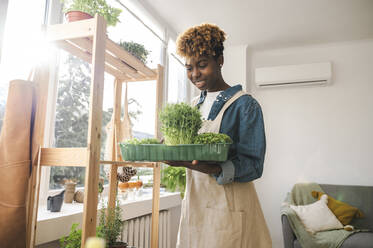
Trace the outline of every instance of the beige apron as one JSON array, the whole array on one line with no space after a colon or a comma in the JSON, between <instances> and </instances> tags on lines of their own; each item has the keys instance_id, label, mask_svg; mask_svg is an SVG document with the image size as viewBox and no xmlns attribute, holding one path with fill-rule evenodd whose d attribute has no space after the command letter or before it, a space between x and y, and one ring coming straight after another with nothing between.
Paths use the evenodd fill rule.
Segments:
<instances>
[{"instance_id":1,"label":"beige apron","mask_svg":"<svg viewBox=\"0 0 373 248\"><path fill-rule=\"evenodd\" d=\"M181 217L177 243L177 248L263 248L272 247L271 240L269 233L254 186L253 182L243 183L234 182L224 185L217 184L216 179L207 174L192 170L187 169L186 190L184 199L182 203ZM216 118L212 121L210 120L204 121L200 133L210 132L219 133L222 118L225 111L235 100L246 93L239 91L231 99L226 102Z\"/></svg>"}]
</instances>

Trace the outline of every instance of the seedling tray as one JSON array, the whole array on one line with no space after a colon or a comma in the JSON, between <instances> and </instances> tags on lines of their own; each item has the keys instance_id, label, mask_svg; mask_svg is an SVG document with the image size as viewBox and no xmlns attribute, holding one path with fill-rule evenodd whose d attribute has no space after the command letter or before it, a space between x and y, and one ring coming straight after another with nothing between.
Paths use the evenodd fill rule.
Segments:
<instances>
[{"instance_id":1,"label":"seedling tray","mask_svg":"<svg viewBox=\"0 0 373 248\"><path fill-rule=\"evenodd\" d=\"M226 161L228 156L228 152L230 144L191 144L170 146L162 144L142 144L138 145L121 143L120 146L123 160L128 161L172 161L190 161L194 160L207 161Z\"/></svg>"}]
</instances>

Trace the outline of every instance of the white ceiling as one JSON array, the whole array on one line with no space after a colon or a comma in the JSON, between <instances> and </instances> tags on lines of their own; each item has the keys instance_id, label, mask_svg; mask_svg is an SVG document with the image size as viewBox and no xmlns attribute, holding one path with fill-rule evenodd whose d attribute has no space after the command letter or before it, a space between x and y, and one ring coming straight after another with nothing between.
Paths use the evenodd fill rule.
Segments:
<instances>
[{"instance_id":1,"label":"white ceiling","mask_svg":"<svg viewBox=\"0 0 373 248\"><path fill-rule=\"evenodd\" d=\"M254 48L272 48L306 44L359 39L373 38L373 0L140 0L148 10L156 13L161 19L178 33L193 25L197 25L204 22L214 23L221 27L228 35L227 45L239 45L246 44Z\"/></svg>"}]
</instances>

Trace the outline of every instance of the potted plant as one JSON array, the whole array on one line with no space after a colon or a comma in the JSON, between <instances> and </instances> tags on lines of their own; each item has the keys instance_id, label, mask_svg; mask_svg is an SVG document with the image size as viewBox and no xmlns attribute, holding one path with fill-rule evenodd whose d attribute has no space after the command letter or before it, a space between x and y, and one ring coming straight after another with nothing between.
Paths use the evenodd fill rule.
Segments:
<instances>
[{"instance_id":1,"label":"potted plant","mask_svg":"<svg viewBox=\"0 0 373 248\"><path fill-rule=\"evenodd\" d=\"M144 45L131 41L120 41L119 43L119 47L120 46L127 51L137 58L142 62L145 64L146 64L147 58L150 52L146 49Z\"/></svg>"},{"instance_id":2,"label":"potted plant","mask_svg":"<svg viewBox=\"0 0 373 248\"><path fill-rule=\"evenodd\" d=\"M71 229L69 235L67 236L62 237L59 241L60 241L60 244L61 248L80 248L81 246L81 242L82 230L77 228L79 224L77 223L73 223L71 227Z\"/></svg>"},{"instance_id":3,"label":"potted plant","mask_svg":"<svg viewBox=\"0 0 373 248\"><path fill-rule=\"evenodd\" d=\"M117 240L120 236L122 232L122 227L124 222L121 218L122 211L119 205L118 200L115 208L111 210L107 210L102 201L102 208L100 209L100 213L99 224L96 228L96 235L97 237L105 239L106 245L107 248L126 248L128 243L122 242ZM81 246L82 230L77 228L79 224L77 223L73 223L69 235L61 238L60 243L61 248L80 248Z\"/></svg>"},{"instance_id":4,"label":"potted plant","mask_svg":"<svg viewBox=\"0 0 373 248\"><path fill-rule=\"evenodd\" d=\"M127 243L121 241L117 241L120 236L121 236L123 224L125 222L121 219L122 213L118 199L116 205L114 209L106 209L102 202L102 207L100 211L99 225L97 229L97 236L104 238L106 242L106 246L109 248L127 248Z\"/></svg>"},{"instance_id":5,"label":"potted plant","mask_svg":"<svg viewBox=\"0 0 373 248\"><path fill-rule=\"evenodd\" d=\"M108 26L115 26L119 20L119 16L122 10L111 6L107 4L105 0L60 0L64 5L63 9L65 13L67 21L70 22L82 20L92 18L96 14L103 16L106 21Z\"/></svg>"}]
</instances>

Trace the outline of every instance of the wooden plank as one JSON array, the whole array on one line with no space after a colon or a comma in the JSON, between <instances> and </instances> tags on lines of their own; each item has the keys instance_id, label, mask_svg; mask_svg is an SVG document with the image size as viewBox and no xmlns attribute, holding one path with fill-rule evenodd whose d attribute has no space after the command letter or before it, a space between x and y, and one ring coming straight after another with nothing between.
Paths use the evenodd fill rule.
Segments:
<instances>
[{"instance_id":1,"label":"wooden plank","mask_svg":"<svg viewBox=\"0 0 373 248\"><path fill-rule=\"evenodd\" d=\"M112 137L112 140L107 140L112 144L110 147L111 151L109 152L113 161L117 160L117 154L116 150L117 144L116 139L117 141L117 131L120 124L121 106L122 87L122 83L120 80L116 79L114 83L114 95L113 116L114 116L111 130L112 134L110 137ZM115 209L115 204L117 192L117 186L118 182L117 177L117 172L118 164L111 164L109 183L108 207L108 209Z\"/></svg>"},{"instance_id":2,"label":"wooden plank","mask_svg":"<svg viewBox=\"0 0 373 248\"><path fill-rule=\"evenodd\" d=\"M142 162L124 161L108 161L102 160L104 161L100 161L100 164L115 164L119 167L123 166L130 167L139 167L154 168L155 164L155 162Z\"/></svg>"},{"instance_id":3,"label":"wooden plank","mask_svg":"<svg viewBox=\"0 0 373 248\"><path fill-rule=\"evenodd\" d=\"M41 168L40 163L41 153L41 149L39 146L38 159L38 160L36 168L36 182L34 199L34 203L31 214L31 234L30 247L34 247L35 243L36 231L37 225L37 221L39 197L40 186Z\"/></svg>"},{"instance_id":4,"label":"wooden plank","mask_svg":"<svg viewBox=\"0 0 373 248\"><path fill-rule=\"evenodd\" d=\"M35 238L35 232L33 232L32 221L32 217L33 209L35 205L35 196L37 177L37 168L36 170L38 156L39 152L39 148L44 145L44 134L46 114L47 102L48 96L49 74L49 68L47 64L36 67L34 77L32 81L37 85L35 95L36 102L35 105L35 113L34 126L32 132L32 170L31 175L29 180L27 202L27 213L26 240L26 247L34 247Z\"/></svg>"},{"instance_id":5,"label":"wooden plank","mask_svg":"<svg viewBox=\"0 0 373 248\"><path fill-rule=\"evenodd\" d=\"M153 170L153 190L152 211L152 219L151 240L151 248L156 248L158 247L159 233L159 207L160 187L160 163L156 163L156 165Z\"/></svg>"},{"instance_id":6,"label":"wooden plank","mask_svg":"<svg viewBox=\"0 0 373 248\"><path fill-rule=\"evenodd\" d=\"M142 81L140 82L145 81L149 81L156 80L157 78L157 76L151 77L147 77L143 76L145 77L134 79L127 79L123 81L130 82L137 82Z\"/></svg>"},{"instance_id":7,"label":"wooden plank","mask_svg":"<svg viewBox=\"0 0 373 248\"><path fill-rule=\"evenodd\" d=\"M89 121L87 141L88 147L88 151L86 163L85 185L84 206L82 229L82 238L81 247L84 248L86 239L96 235L97 203L98 205L98 185L99 177L100 145L102 120L102 114L104 83L105 43L106 43L106 23L103 17L96 15L94 19L95 21L93 41L92 75L91 80L92 80L90 92L90 102Z\"/></svg>"},{"instance_id":8,"label":"wooden plank","mask_svg":"<svg viewBox=\"0 0 373 248\"><path fill-rule=\"evenodd\" d=\"M143 75L139 74L136 70L131 67L130 67L125 63L120 60L120 59L116 58L109 53L105 53L105 62L114 68L115 68L128 76L128 78L135 79L143 78ZM81 38L77 39L69 40L69 42L73 43L89 52L91 55L92 51L92 41L86 38Z\"/></svg>"},{"instance_id":9,"label":"wooden plank","mask_svg":"<svg viewBox=\"0 0 373 248\"><path fill-rule=\"evenodd\" d=\"M160 163L156 163L153 169L153 189L152 212L152 218L151 241L151 248L158 248L159 232L159 209L160 187ZM159 111L162 107L163 103L163 77L164 71L162 66L158 64L157 69L156 94L155 125L155 137L160 139L161 135L159 125Z\"/></svg>"},{"instance_id":10,"label":"wooden plank","mask_svg":"<svg viewBox=\"0 0 373 248\"><path fill-rule=\"evenodd\" d=\"M26 214L27 212L26 229L26 247L28 248L32 248L34 247L35 239L34 237L36 232L35 231L33 225L33 216L35 204L36 183L37 179L37 171L36 166L33 166L32 169L31 175L29 181L28 188L27 205L27 209Z\"/></svg>"},{"instance_id":11,"label":"wooden plank","mask_svg":"<svg viewBox=\"0 0 373 248\"><path fill-rule=\"evenodd\" d=\"M157 67L158 74L157 72L156 87L156 101L155 108L156 106L155 113L155 135L158 140L161 136L160 127L159 115L159 111L162 109L164 96L163 95L164 87L163 89L164 81L164 70L163 66L159 65Z\"/></svg>"},{"instance_id":12,"label":"wooden plank","mask_svg":"<svg viewBox=\"0 0 373 248\"><path fill-rule=\"evenodd\" d=\"M67 41L58 41L54 43L59 47L84 61L90 63L92 62L92 55L69 42ZM124 80L131 79L124 74L110 66L110 65L105 64L105 71L110 74L117 78Z\"/></svg>"},{"instance_id":13,"label":"wooden plank","mask_svg":"<svg viewBox=\"0 0 373 248\"><path fill-rule=\"evenodd\" d=\"M61 40L65 40L77 38L93 36L94 32L95 20L93 17L92 19L82 20L83 21L72 22L64 24L59 24L48 26L46 29L46 36L47 40L52 41Z\"/></svg>"},{"instance_id":14,"label":"wooden plank","mask_svg":"<svg viewBox=\"0 0 373 248\"><path fill-rule=\"evenodd\" d=\"M41 151L42 151L41 160L41 165L44 166L68 166L85 167L86 165L87 152L87 148L42 148Z\"/></svg>"},{"instance_id":15,"label":"wooden plank","mask_svg":"<svg viewBox=\"0 0 373 248\"><path fill-rule=\"evenodd\" d=\"M131 54L130 53L126 51L114 42L109 39L108 38L106 45L106 49L110 51L111 53L116 55L120 59L125 62L130 66L134 68L142 74L148 77L153 77L157 74L154 71L149 68L139 60Z\"/></svg>"}]
</instances>

